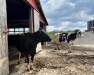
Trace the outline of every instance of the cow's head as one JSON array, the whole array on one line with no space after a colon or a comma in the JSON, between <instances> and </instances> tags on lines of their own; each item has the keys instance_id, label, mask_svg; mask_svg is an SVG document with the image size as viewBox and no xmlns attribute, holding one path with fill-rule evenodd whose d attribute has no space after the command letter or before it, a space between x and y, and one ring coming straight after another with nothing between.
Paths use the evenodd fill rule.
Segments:
<instances>
[{"instance_id":1,"label":"cow's head","mask_svg":"<svg viewBox=\"0 0 94 75\"><path fill-rule=\"evenodd\" d=\"M62 33L61 35L62 39L62 43L63 42L67 41L68 33Z\"/></svg>"},{"instance_id":2,"label":"cow's head","mask_svg":"<svg viewBox=\"0 0 94 75\"><path fill-rule=\"evenodd\" d=\"M39 32L38 30L39 34L40 42L44 42L51 41L52 40L42 28L39 28Z\"/></svg>"}]
</instances>

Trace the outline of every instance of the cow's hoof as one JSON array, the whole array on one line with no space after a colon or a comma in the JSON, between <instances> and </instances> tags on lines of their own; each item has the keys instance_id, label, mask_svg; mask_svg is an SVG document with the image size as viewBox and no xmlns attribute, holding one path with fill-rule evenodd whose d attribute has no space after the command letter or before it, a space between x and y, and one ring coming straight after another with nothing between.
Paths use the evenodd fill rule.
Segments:
<instances>
[{"instance_id":1,"label":"cow's hoof","mask_svg":"<svg viewBox=\"0 0 94 75\"><path fill-rule=\"evenodd\" d=\"M27 71L30 71L30 69L27 69Z\"/></svg>"},{"instance_id":2,"label":"cow's hoof","mask_svg":"<svg viewBox=\"0 0 94 75\"><path fill-rule=\"evenodd\" d=\"M68 53L71 53L71 51L68 51Z\"/></svg>"},{"instance_id":3,"label":"cow's hoof","mask_svg":"<svg viewBox=\"0 0 94 75\"><path fill-rule=\"evenodd\" d=\"M19 64L20 64L19 60L18 63Z\"/></svg>"},{"instance_id":4,"label":"cow's hoof","mask_svg":"<svg viewBox=\"0 0 94 75\"><path fill-rule=\"evenodd\" d=\"M58 50L60 50L59 48Z\"/></svg>"},{"instance_id":5,"label":"cow's hoof","mask_svg":"<svg viewBox=\"0 0 94 75\"><path fill-rule=\"evenodd\" d=\"M33 67L30 67L30 70L33 70Z\"/></svg>"}]
</instances>

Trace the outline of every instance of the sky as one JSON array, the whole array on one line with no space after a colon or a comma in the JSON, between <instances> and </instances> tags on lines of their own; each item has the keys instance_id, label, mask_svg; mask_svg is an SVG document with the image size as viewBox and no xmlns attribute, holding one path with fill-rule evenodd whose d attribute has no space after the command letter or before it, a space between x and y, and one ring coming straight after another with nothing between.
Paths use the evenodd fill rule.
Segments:
<instances>
[{"instance_id":1,"label":"sky","mask_svg":"<svg viewBox=\"0 0 94 75\"><path fill-rule=\"evenodd\" d=\"M64 31L71 30L80 29L81 31L85 31L87 28L87 21L92 20L94 19L94 0L40 0L44 14L47 20L48 24L47 28L47 32L54 31L60 31L60 30Z\"/></svg>"}]
</instances>

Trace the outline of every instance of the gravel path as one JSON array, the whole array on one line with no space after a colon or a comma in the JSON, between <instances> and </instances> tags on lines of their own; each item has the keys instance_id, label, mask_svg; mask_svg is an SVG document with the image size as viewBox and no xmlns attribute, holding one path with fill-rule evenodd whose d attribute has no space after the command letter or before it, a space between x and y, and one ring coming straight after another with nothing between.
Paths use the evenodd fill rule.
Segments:
<instances>
[{"instance_id":1,"label":"gravel path","mask_svg":"<svg viewBox=\"0 0 94 75\"><path fill-rule=\"evenodd\" d=\"M83 33L82 37L77 38L74 43L76 45L94 45L94 34L91 32L83 32L82 35ZM84 36L83 37L83 35L84 35Z\"/></svg>"}]
</instances>

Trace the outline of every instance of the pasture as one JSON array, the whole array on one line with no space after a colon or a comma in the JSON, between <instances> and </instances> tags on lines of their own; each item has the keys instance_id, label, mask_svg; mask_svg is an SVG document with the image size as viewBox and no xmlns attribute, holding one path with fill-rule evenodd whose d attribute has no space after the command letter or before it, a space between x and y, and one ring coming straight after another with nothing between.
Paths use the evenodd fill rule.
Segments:
<instances>
[{"instance_id":1,"label":"pasture","mask_svg":"<svg viewBox=\"0 0 94 75\"><path fill-rule=\"evenodd\" d=\"M54 38L54 32L49 32L47 34L51 37L49 38Z\"/></svg>"}]
</instances>

